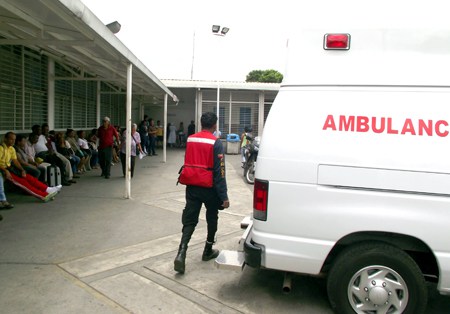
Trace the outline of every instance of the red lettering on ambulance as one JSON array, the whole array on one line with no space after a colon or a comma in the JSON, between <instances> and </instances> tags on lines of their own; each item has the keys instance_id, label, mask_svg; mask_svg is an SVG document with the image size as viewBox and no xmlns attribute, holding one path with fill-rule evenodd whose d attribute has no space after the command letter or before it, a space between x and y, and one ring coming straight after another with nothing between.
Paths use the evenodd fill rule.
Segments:
<instances>
[{"instance_id":1,"label":"red lettering on ambulance","mask_svg":"<svg viewBox=\"0 0 450 314\"><path fill-rule=\"evenodd\" d=\"M393 129L392 124L392 118L388 118L387 121L388 122L387 125L388 126L387 129L387 133L390 134L397 134L400 132L397 130Z\"/></svg>"},{"instance_id":2,"label":"red lettering on ambulance","mask_svg":"<svg viewBox=\"0 0 450 314\"><path fill-rule=\"evenodd\" d=\"M406 119L401 132L402 135L406 134L408 132L412 135L416 135L416 131L415 131L413 123L411 119Z\"/></svg>"},{"instance_id":3,"label":"red lettering on ambulance","mask_svg":"<svg viewBox=\"0 0 450 314\"><path fill-rule=\"evenodd\" d=\"M372 131L379 134L384 132L386 125L386 118L383 117L381 118L380 119L381 124L379 128L377 128L376 121L377 123L377 119L376 117L372 117Z\"/></svg>"},{"instance_id":4,"label":"red lettering on ambulance","mask_svg":"<svg viewBox=\"0 0 450 314\"><path fill-rule=\"evenodd\" d=\"M433 120L426 120L420 119L414 120L409 118L404 120L401 130L395 129L393 118L381 117L353 116L339 115L339 124L337 127L334 115L328 115L323 126L323 130L327 130L349 132L367 132L372 131L373 133L380 134L384 133L389 134L396 134L417 136L415 135L424 136L422 135L434 136L433 132L440 137L446 137L450 135L449 121L443 120L438 120L435 124ZM400 125L398 120L396 125Z\"/></svg>"},{"instance_id":5,"label":"red lettering on ambulance","mask_svg":"<svg viewBox=\"0 0 450 314\"><path fill-rule=\"evenodd\" d=\"M345 115L341 115L339 121L339 131L353 131L355 130L354 125L355 127L355 116L348 116L347 120Z\"/></svg>"},{"instance_id":6,"label":"red lettering on ambulance","mask_svg":"<svg viewBox=\"0 0 450 314\"><path fill-rule=\"evenodd\" d=\"M418 133L421 137L424 133L425 132L428 136L432 136L433 134L433 124L432 120L428 120L427 123L429 124L425 124L425 121L421 119L420 118L418 129L419 127Z\"/></svg>"},{"instance_id":7,"label":"red lettering on ambulance","mask_svg":"<svg viewBox=\"0 0 450 314\"><path fill-rule=\"evenodd\" d=\"M440 120L436 122L435 127L435 131L437 135L441 137L445 137L449 135L449 131L447 130L446 130L442 132L440 128L442 125L447 127L449 126L448 122L443 120Z\"/></svg>"},{"instance_id":8,"label":"red lettering on ambulance","mask_svg":"<svg viewBox=\"0 0 450 314\"><path fill-rule=\"evenodd\" d=\"M369 122L369 118L364 116L358 116L357 119L357 132L367 132L369 131L369 127L368 122Z\"/></svg>"},{"instance_id":9,"label":"red lettering on ambulance","mask_svg":"<svg viewBox=\"0 0 450 314\"><path fill-rule=\"evenodd\" d=\"M324 124L323 129L324 130L328 130L326 129L331 128L331 130L336 131L336 126L334 120L333 115L328 115Z\"/></svg>"}]
</instances>

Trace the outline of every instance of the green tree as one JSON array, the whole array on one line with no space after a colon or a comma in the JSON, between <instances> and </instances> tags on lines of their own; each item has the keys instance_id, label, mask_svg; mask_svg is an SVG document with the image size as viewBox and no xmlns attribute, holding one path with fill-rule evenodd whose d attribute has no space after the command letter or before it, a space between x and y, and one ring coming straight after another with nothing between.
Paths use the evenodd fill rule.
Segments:
<instances>
[{"instance_id":1,"label":"green tree","mask_svg":"<svg viewBox=\"0 0 450 314\"><path fill-rule=\"evenodd\" d=\"M254 70L249 73L246 78L246 82L252 82L271 83L280 83L283 79L283 75L279 72L275 70L271 69L267 70Z\"/></svg>"}]
</instances>

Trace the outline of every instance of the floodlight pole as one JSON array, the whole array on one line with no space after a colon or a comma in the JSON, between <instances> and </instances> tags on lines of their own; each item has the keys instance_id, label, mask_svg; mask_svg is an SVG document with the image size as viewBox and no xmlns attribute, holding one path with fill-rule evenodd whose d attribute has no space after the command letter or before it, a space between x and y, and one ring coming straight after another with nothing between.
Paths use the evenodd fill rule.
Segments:
<instances>
[{"instance_id":1,"label":"floodlight pole","mask_svg":"<svg viewBox=\"0 0 450 314\"><path fill-rule=\"evenodd\" d=\"M193 44L192 55L191 72L191 80L193 80L194 66L195 50L195 32L194 30L193 37Z\"/></svg>"},{"instance_id":2,"label":"floodlight pole","mask_svg":"<svg viewBox=\"0 0 450 314\"><path fill-rule=\"evenodd\" d=\"M216 80L217 84L217 104L216 108L217 122L217 134L219 134L220 130L220 82L219 80ZM222 27L219 25L213 25L212 28L212 33L215 35L223 37L227 34L230 29L227 27Z\"/></svg>"},{"instance_id":3,"label":"floodlight pole","mask_svg":"<svg viewBox=\"0 0 450 314\"><path fill-rule=\"evenodd\" d=\"M221 81L217 80L217 104L216 108L217 120L217 134L219 134L220 126L220 121L219 117L220 111L220 82Z\"/></svg>"}]
</instances>

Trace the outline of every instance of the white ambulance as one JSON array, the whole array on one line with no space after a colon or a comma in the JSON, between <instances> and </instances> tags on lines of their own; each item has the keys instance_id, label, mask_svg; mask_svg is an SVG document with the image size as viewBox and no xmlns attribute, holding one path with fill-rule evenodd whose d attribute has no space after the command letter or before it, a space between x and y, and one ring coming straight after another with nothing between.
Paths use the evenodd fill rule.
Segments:
<instances>
[{"instance_id":1,"label":"white ambulance","mask_svg":"<svg viewBox=\"0 0 450 314\"><path fill-rule=\"evenodd\" d=\"M391 13L391 23L385 29L383 15L372 19L373 24L365 25L361 18L358 26L347 23L347 27L335 27L331 22L313 30L303 30L289 41L289 58L285 79L268 116L263 132L256 170L253 218L243 237L243 262L250 266L315 275L327 275L329 301L336 313L425 313L427 300L426 280L436 281L440 294L450 294L450 22L441 21L443 6L433 6L437 16L429 15L433 3L443 1L412 2L412 8L403 0L404 7L397 6L397 13ZM226 263L226 251L215 262Z\"/></svg>"}]
</instances>

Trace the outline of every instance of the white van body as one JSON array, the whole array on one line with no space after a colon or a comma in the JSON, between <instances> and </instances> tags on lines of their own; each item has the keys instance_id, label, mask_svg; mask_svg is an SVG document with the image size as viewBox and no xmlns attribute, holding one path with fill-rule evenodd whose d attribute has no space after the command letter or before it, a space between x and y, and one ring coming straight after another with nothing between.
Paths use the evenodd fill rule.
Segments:
<instances>
[{"instance_id":1,"label":"white van body","mask_svg":"<svg viewBox=\"0 0 450 314\"><path fill-rule=\"evenodd\" d=\"M438 281L437 289L443 294L450 294L450 25L443 27L442 12L445 6L440 1L421 2L401 2L389 15L398 19L383 20L379 9L364 25L364 19L340 27L327 20L320 28L300 30L289 42L289 60L284 80L266 121L256 167L255 200L266 198L265 210L254 209L253 223L246 232L245 262L251 266L316 275L332 272L336 283L351 264L360 263L352 279L342 285L344 292L338 294L329 282L328 289L332 306L339 313L364 313L383 308L379 313L420 313L424 311L424 296L420 281L422 274ZM384 276L371 281L364 277L364 266L375 269L377 265L397 279L401 292L394 301ZM348 50L324 50L325 34L349 34L350 46ZM370 286L352 286L358 276ZM392 8L382 0L379 5L387 12ZM418 284L410 279L410 273L421 271L416 277ZM261 198L261 183L267 191ZM408 267L398 265L408 258ZM348 1L340 4L348 10ZM430 6L437 14L430 15Z\"/></svg>"}]
</instances>

